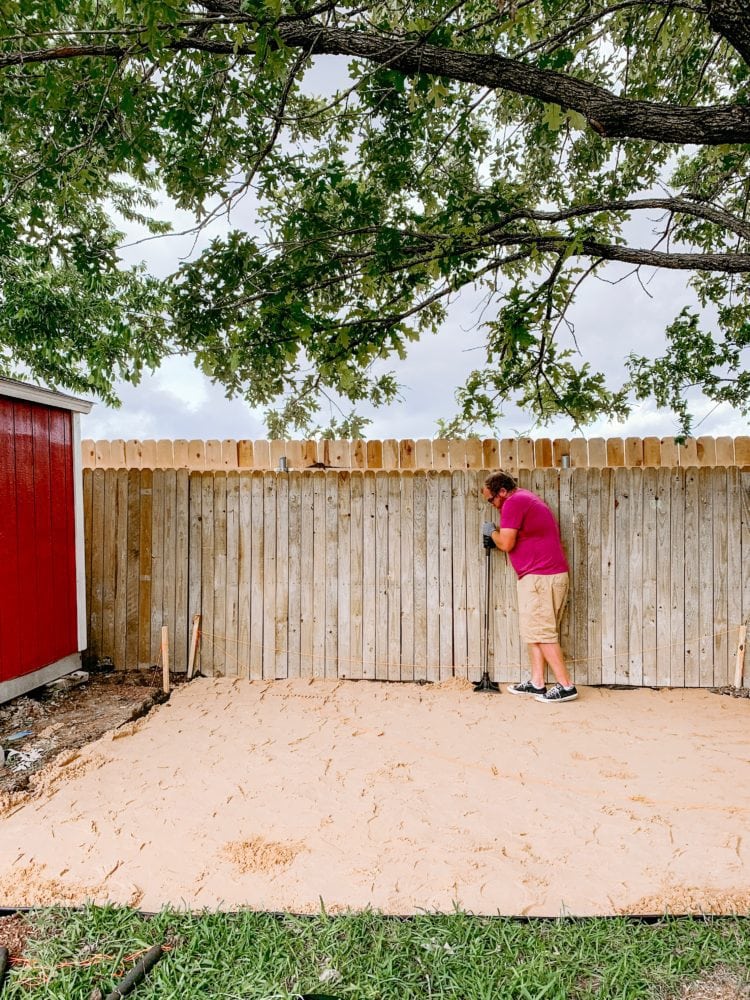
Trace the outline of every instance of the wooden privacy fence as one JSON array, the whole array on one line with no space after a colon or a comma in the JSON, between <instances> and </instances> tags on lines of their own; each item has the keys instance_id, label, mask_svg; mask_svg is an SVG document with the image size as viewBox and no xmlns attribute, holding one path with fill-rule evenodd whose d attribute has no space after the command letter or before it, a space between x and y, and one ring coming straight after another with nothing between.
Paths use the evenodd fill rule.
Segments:
<instances>
[{"instance_id":1,"label":"wooden privacy fence","mask_svg":"<svg viewBox=\"0 0 750 1000\"><path fill-rule=\"evenodd\" d=\"M310 676L413 680L479 676L485 601L485 555L480 542L480 523L493 513L479 495L486 472L193 472L185 470L85 470L84 487L90 655L112 657L118 669L158 664L162 625L168 625L173 669L185 670L192 616L202 615L199 667L204 674L262 678ZM731 683L739 628L750 612L750 469L641 469L521 470L520 482L542 496L558 516L571 567L571 595L561 637L577 683L709 686ZM502 553L492 552L490 669L497 680L514 680L524 671L526 655L518 634L514 575Z\"/></svg>"},{"instance_id":2,"label":"wooden privacy fence","mask_svg":"<svg viewBox=\"0 0 750 1000\"><path fill-rule=\"evenodd\" d=\"M524 469L559 467L681 467L750 466L750 436L689 438L681 445L672 438L579 438L533 439L524 437L499 439L341 440L288 441L284 440L126 440L82 441L83 468L181 468L198 471L209 470L278 469L280 458L285 458L290 470L303 470L316 464L341 469L476 470L502 468L512 472Z\"/></svg>"}]
</instances>

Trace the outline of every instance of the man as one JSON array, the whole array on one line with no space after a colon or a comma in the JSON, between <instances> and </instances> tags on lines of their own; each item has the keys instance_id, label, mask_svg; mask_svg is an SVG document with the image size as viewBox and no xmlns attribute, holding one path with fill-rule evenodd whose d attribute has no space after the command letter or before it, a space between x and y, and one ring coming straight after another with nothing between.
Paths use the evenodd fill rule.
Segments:
<instances>
[{"instance_id":1,"label":"man","mask_svg":"<svg viewBox=\"0 0 750 1000\"><path fill-rule=\"evenodd\" d=\"M518 605L521 636L528 645L531 673L530 679L506 688L511 694L535 696L539 702L553 704L576 699L578 694L568 672L559 640L559 627L568 592L569 568L562 544L558 525L551 510L536 494L518 487L514 478L500 471L487 477L482 493L500 514L499 528L489 521L482 526L483 537L492 539L495 546L508 554L512 565L518 576ZM547 690L545 682L545 662L551 668L557 683Z\"/></svg>"}]
</instances>

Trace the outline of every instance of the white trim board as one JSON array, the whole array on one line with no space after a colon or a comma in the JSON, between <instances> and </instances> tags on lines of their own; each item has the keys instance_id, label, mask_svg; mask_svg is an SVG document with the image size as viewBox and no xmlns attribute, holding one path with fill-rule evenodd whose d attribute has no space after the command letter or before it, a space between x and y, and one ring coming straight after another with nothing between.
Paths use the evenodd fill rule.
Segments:
<instances>
[{"instance_id":1,"label":"white trim board","mask_svg":"<svg viewBox=\"0 0 750 1000\"><path fill-rule=\"evenodd\" d=\"M16 398L53 407L75 411L79 413L89 413L94 403L82 399L14 380L0 377L0 396Z\"/></svg>"},{"instance_id":2,"label":"white trim board","mask_svg":"<svg viewBox=\"0 0 750 1000\"><path fill-rule=\"evenodd\" d=\"M53 681L65 675L81 669L81 658L80 653L74 653L44 667L19 677L0 682L0 704L10 700Z\"/></svg>"}]
</instances>

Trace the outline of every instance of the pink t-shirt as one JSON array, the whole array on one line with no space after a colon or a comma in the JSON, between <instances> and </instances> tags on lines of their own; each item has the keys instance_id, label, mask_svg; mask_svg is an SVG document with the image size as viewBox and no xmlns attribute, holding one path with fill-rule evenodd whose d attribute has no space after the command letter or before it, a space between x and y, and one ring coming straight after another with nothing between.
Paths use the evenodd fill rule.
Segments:
<instances>
[{"instance_id":1,"label":"pink t-shirt","mask_svg":"<svg viewBox=\"0 0 750 1000\"><path fill-rule=\"evenodd\" d=\"M500 527L514 529L518 532L514 548L508 553L511 563L519 578L528 574L549 575L570 571L562 545L558 525L550 508L535 494L520 487L512 492L503 504L500 514Z\"/></svg>"}]
</instances>

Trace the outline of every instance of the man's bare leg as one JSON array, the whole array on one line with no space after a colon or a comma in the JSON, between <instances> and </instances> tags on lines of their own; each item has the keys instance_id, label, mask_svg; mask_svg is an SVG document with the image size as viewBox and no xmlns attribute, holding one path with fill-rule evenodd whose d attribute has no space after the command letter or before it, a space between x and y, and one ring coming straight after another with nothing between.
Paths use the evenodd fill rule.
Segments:
<instances>
[{"instance_id":1,"label":"man's bare leg","mask_svg":"<svg viewBox=\"0 0 750 1000\"><path fill-rule=\"evenodd\" d=\"M548 663L555 677L556 681L568 688L574 685L565 664L563 651L558 641L554 643L543 643L535 644L539 649L539 656ZM544 677L543 664L539 676ZM534 681L535 686L541 686ZM532 659L532 670L534 669Z\"/></svg>"},{"instance_id":2,"label":"man's bare leg","mask_svg":"<svg viewBox=\"0 0 750 1000\"><path fill-rule=\"evenodd\" d=\"M544 674L545 660L540 643L527 643L531 670L531 683L537 688L541 688L545 686Z\"/></svg>"}]
</instances>

